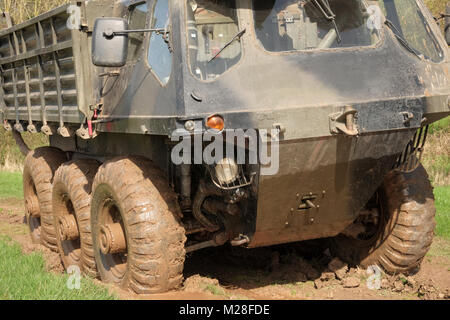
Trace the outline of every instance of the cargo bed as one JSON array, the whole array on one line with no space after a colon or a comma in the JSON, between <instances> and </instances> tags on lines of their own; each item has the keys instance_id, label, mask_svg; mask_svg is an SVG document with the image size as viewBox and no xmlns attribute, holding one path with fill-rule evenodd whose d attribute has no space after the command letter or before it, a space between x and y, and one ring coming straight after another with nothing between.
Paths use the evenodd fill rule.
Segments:
<instances>
[{"instance_id":1,"label":"cargo bed","mask_svg":"<svg viewBox=\"0 0 450 320\"><path fill-rule=\"evenodd\" d=\"M69 3L23 23L0 31L0 62L1 74L0 105L2 121L6 129L11 129L11 123L17 131L26 130L32 132L40 130L47 134L52 134L55 128L59 129L59 133L64 136L68 135L68 124L78 124L83 123L92 103L92 86L91 73L92 64L82 62L90 60L88 34L80 29L72 30L67 27ZM28 124L25 129L20 122ZM80 4L83 14L84 4Z\"/></svg>"}]
</instances>

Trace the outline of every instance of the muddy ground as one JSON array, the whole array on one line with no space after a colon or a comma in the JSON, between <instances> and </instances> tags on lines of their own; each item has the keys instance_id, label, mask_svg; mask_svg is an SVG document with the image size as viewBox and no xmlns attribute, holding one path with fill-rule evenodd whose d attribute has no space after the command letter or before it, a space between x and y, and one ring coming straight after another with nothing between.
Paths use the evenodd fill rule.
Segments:
<instances>
[{"instance_id":1,"label":"muddy ground","mask_svg":"<svg viewBox=\"0 0 450 320\"><path fill-rule=\"evenodd\" d=\"M197 251L187 256L184 275L185 279L183 286L180 290L159 295L135 295L114 287L109 287L122 299L267 299L450 299L450 242L436 237L432 248L416 274L388 276L383 274L378 282L372 273L346 264L331 255L327 247L327 240L313 241L273 247L249 250L241 248L224 247ZM0 200L0 234L6 234L21 244L24 253L28 254L34 251L42 251L49 271L59 273L64 272L59 255L39 245L32 245L24 221L24 211L22 201L14 200ZM370 284L382 286L378 290L369 289Z\"/></svg>"}]
</instances>

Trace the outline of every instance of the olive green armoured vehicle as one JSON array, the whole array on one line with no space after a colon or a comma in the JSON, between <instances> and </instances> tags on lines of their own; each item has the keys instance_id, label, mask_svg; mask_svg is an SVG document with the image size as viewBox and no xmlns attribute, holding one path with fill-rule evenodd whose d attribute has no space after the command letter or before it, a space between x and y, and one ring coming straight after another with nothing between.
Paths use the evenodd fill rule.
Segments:
<instances>
[{"instance_id":1,"label":"olive green armoured vehicle","mask_svg":"<svg viewBox=\"0 0 450 320\"><path fill-rule=\"evenodd\" d=\"M0 114L4 129L12 131L26 158L23 177L26 213L32 240L59 251L65 266L76 265L86 274L144 293L164 292L181 285L186 253L208 247L228 245L252 248L329 237L334 253L352 264L364 266L376 265L391 273L417 270L433 239L435 210L432 188L420 161L429 125L450 115L450 53L444 36L422 0L93 0L76 1L15 26L5 13L6 28L0 31L0 65L1 69ZM51 146L30 151L19 134L24 131L47 134Z\"/></svg>"}]
</instances>

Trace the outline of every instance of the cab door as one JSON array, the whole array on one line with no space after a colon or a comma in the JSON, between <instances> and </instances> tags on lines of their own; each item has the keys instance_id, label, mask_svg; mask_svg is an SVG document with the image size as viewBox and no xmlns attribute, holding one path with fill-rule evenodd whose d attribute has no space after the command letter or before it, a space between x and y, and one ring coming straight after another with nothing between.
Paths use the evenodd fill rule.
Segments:
<instances>
[{"instance_id":1,"label":"cab door","mask_svg":"<svg viewBox=\"0 0 450 320\"><path fill-rule=\"evenodd\" d=\"M112 114L115 108L123 98L128 88L134 72L143 56L145 49L145 39L149 34L142 32L128 34L128 52L126 65L120 68L114 69L110 68L100 76L100 97L103 105L102 114L104 116ZM133 1L128 7L127 13L128 25L128 30L146 29L148 18L148 6L147 1Z\"/></svg>"}]
</instances>

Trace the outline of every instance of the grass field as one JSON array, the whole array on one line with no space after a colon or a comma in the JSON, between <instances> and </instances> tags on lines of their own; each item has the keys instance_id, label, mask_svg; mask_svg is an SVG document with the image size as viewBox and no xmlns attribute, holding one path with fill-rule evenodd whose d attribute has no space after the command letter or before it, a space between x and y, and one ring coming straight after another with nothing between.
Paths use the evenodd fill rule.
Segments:
<instances>
[{"instance_id":1,"label":"grass field","mask_svg":"<svg viewBox=\"0 0 450 320\"><path fill-rule=\"evenodd\" d=\"M443 187L436 187L434 191L436 200L436 206L437 210L436 217L436 234L446 239L450 240L450 186L445 186Z\"/></svg>"},{"instance_id":2,"label":"grass field","mask_svg":"<svg viewBox=\"0 0 450 320\"><path fill-rule=\"evenodd\" d=\"M21 250L20 245L3 236L0 239L0 251L1 255L0 264L0 299L13 300L29 300L38 298L42 300L107 300L116 299L116 297L110 294L106 288L94 284L92 280L84 278L81 279L79 289L69 289L67 283L74 284L73 280L69 279L69 275L61 275L47 272L45 268L45 263L41 253L33 253L28 255L24 255Z\"/></svg>"},{"instance_id":3,"label":"grass field","mask_svg":"<svg viewBox=\"0 0 450 320\"><path fill-rule=\"evenodd\" d=\"M23 198L22 181L22 173L17 172L0 171L0 199L4 199L13 198L19 199Z\"/></svg>"},{"instance_id":4,"label":"grass field","mask_svg":"<svg viewBox=\"0 0 450 320\"><path fill-rule=\"evenodd\" d=\"M447 1L445 0L424 0L425 4L426 4L433 14L434 16L438 16L440 13L444 13L445 12L445 8Z\"/></svg>"},{"instance_id":5,"label":"grass field","mask_svg":"<svg viewBox=\"0 0 450 320\"><path fill-rule=\"evenodd\" d=\"M11 133L4 130L0 127L0 169L8 171L21 171L24 159L24 156L20 152L16 145ZM49 144L48 137L41 133L38 134L24 133L22 135L24 139L28 146L32 149L42 146L45 146Z\"/></svg>"},{"instance_id":6,"label":"grass field","mask_svg":"<svg viewBox=\"0 0 450 320\"><path fill-rule=\"evenodd\" d=\"M430 178L434 185L441 186L450 185L450 116L437 122L430 126L429 133L425 147L425 151L422 158L422 162L425 167L426 168Z\"/></svg>"},{"instance_id":7,"label":"grass field","mask_svg":"<svg viewBox=\"0 0 450 320\"><path fill-rule=\"evenodd\" d=\"M28 255L23 254L19 245L3 235L0 234L0 299L36 299L36 297L44 300L48 299L52 300L79 299L88 300L93 299L100 300L117 298L109 294L106 288L94 284L92 280L83 278L81 281L79 290L69 290L66 285L69 276L46 272L44 260L41 253L35 253ZM22 174L19 172L10 172L0 171L0 199L23 199L22 184ZM8 233L10 235L12 231L9 226ZM24 231L20 228L19 234Z\"/></svg>"}]
</instances>

